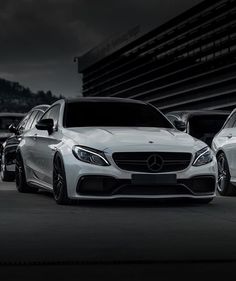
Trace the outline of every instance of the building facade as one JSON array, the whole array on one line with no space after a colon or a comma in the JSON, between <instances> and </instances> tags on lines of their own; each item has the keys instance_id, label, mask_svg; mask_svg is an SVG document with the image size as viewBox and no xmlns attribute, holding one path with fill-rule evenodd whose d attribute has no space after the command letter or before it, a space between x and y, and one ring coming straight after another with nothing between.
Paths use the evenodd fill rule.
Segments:
<instances>
[{"instance_id":1,"label":"building facade","mask_svg":"<svg viewBox=\"0 0 236 281\"><path fill-rule=\"evenodd\" d=\"M158 107L164 112L187 109L231 109L236 107L236 0L208 0L200 3L189 10L145 34L140 35L137 28L133 30L122 39L104 43L78 59L78 71L83 74L83 96L104 96L132 98L147 101Z\"/></svg>"}]
</instances>

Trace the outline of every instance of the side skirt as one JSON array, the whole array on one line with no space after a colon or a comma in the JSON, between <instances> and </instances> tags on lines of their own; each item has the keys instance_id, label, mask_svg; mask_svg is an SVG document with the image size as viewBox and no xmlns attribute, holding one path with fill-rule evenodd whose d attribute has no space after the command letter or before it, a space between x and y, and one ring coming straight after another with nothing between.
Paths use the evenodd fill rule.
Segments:
<instances>
[{"instance_id":1,"label":"side skirt","mask_svg":"<svg viewBox=\"0 0 236 281\"><path fill-rule=\"evenodd\" d=\"M52 186L44 183L40 183L35 181L30 181L28 182L27 182L30 186L39 188L40 189L47 190L45 191L53 192L53 190Z\"/></svg>"}]
</instances>

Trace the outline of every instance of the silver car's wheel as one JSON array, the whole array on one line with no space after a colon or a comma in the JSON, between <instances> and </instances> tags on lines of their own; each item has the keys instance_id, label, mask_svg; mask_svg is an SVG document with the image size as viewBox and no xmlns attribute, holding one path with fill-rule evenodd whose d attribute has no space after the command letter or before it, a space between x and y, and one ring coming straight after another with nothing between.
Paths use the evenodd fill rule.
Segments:
<instances>
[{"instance_id":1,"label":"silver car's wheel","mask_svg":"<svg viewBox=\"0 0 236 281\"><path fill-rule=\"evenodd\" d=\"M71 201L68 197L67 192L66 180L64 166L62 161L59 155L56 155L54 160L53 171L53 190L54 198L57 204L59 204L63 205L71 203Z\"/></svg>"},{"instance_id":2,"label":"silver car's wheel","mask_svg":"<svg viewBox=\"0 0 236 281\"><path fill-rule=\"evenodd\" d=\"M26 181L24 169L24 166L23 161L20 154L18 153L16 157L16 173L15 171L16 177L16 187L19 192L25 193L32 192L31 188L28 185Z\"/></svg>"},{"instance_id":3,"label":"silver car's wheel","mask_svg":"<svg viewBox=\"0 0 236 281\"><path fill-rule=\"evenodd\" d=\"M217 189L219 193L223 196L231 196L236 195L236 190L232 184L230 182L230 173L228 163L225 155L222 151L217 157L218 169L218 182Z\"/></svg>"}]
</instances>

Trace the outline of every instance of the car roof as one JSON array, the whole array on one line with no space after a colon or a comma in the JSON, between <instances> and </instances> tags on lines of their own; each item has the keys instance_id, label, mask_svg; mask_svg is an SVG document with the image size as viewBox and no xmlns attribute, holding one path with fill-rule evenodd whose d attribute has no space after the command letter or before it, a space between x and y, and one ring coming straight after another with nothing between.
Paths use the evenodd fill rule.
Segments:
<instances>
[{"instance_id":1,"label":"car roof","mask_svg":"<svg viewBox=\"0 0 236 281\"><path fill-rule=\"evenodd\" d=\"M21 117L25 116L25 113L21 113L7 112L3 112L5 113L0 113L0 117Z\"/></svg>"},{"instance_id":2,"label":"car roof","mask_svg":"<svg viewBox=\"0 0 236 281\"><path fill-rule=\"evenodd\" d=\"M137 100L125 98L121 98L105 97L81 97L79 98L75 98L65 99L65 103L69 103L84 102L118 102L133 103L142 104L146 104L145 102Z\"/></svg>"},{"instance_id":3,"label":"car roof","mask_svg":"<svg viewBox=\"0 0 236 281\"><path fill-rule=\"evenodd\" d=\"M185 118L186 119L193 116L210 115L216 115L229 116L231 112L232 111L222 110L184 110L182 111L175 111L167 112L166 115L177 115L181 118Z\"/></svg>"},{"instance_id":4,"label":"car roof","mask_svg":"<svg viewBox=\"0 0 236 281\"><path fill-rule=\"evenodd\" d=\"M46 110L51 106L47 104L41 104L43 105L38 105L32 108L30 111L37 110L42 110L45 111Z\"/></svg>"}]
</instances>

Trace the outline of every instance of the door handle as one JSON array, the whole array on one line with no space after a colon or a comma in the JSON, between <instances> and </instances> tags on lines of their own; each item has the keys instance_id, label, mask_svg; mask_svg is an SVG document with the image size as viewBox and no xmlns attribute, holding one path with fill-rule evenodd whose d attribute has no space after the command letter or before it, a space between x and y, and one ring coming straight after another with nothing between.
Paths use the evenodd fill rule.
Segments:
<instances>
[{"instance_id":1,"label":"door handle","mask_svg":"<svg viewBox=\"0 0 236 281\"><path fill-rule=\"evenodd\" d=\"M37 134L35 134L33 138L35 140L37 140Z\"/></svg>"},{"instance_id":2,"label":"door handle","mask_svg":"<svg viewBox=\"0 0 236 281\"><path fill-rule=\"evenodd\" d=\"M232 133L228 134L230 135L227 135L228 138L232 138Z\"/></svg>"}]
</instances>

